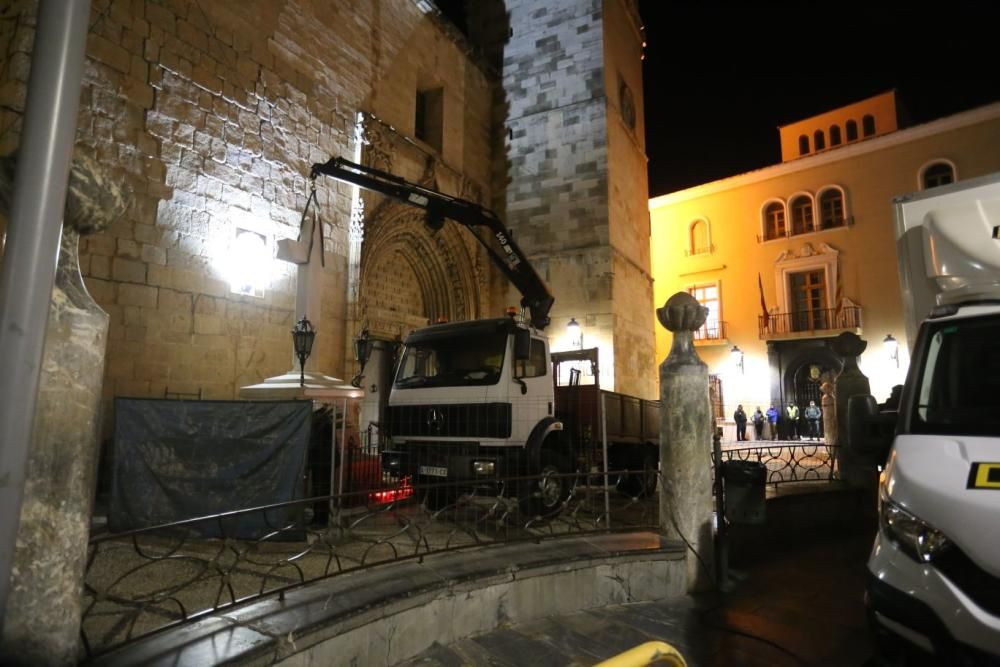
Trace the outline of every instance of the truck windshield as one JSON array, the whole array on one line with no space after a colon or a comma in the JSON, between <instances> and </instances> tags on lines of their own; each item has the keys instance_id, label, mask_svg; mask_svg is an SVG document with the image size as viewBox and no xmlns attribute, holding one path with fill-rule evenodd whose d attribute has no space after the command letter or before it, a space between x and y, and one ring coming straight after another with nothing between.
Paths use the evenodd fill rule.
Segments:
<instances>
[{"instance_id":1,"label":"truck windshield","mask_svg":"<svg viewBox=\"0 0 1000 667\"><path fill-rule=\"evenodd\" d=\"M931 324L928 332L924 367L920 372L917 395L910 427L911 433L987 436L1000 436L1000 317L990 316Z\"/></svg>"},{"instance_id":2,"label":"truck windshield","mask_svg":"<svg viewBox=\"0 0 1000 667\"><path fill-rule=\"evenodd\" d=\"M499 381L504 362L507 337L505 332L496 333L435 338L406 345L396 378L395 387L402 389L435 386L493 385Z\"/></svg>"}]
</instances>

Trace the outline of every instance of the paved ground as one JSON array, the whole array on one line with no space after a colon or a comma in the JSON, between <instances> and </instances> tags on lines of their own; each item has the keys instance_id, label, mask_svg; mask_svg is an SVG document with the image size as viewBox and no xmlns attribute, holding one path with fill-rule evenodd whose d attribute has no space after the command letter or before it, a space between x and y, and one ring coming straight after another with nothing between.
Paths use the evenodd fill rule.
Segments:
<instances>
[{"instance_id":1,"label":"paved ground","mask_svg":"<svg viewBox=\"0 0 1000 667\"><path fill-rule=\"evenodd\" d=\"M446 646L437 645L405 663L405 667L427 667L469 665L590 665L653 638L669 642L681 650L690 665L717 666L860 666L869 662L873 649L867 632L862 599L865 562L872 538L863 530L850 535L827 536L749 565L742 573L747 576L729 595L709 594L666 602L633 604L551 618L529 625L508 627Z\"/></svg>"}]
</instances>

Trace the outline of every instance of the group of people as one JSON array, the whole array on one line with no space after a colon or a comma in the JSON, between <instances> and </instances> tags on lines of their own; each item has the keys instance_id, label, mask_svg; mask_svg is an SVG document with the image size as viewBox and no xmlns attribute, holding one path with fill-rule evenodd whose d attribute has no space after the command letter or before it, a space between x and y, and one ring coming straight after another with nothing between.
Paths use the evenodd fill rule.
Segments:
<instances>
[{"instance_id":1,"label":"group of people","mask_svg":"<svg viewBox=\"0 0 1000 667\"><path fill-rule=\"evenodd\" d=\"M747 430L748 421L753 424L756 440L763 440L765 423L769 426L770 440L778 440L779 424L779 419L784 423L787 439L800 440L802 436L801 420L804 419L807 424L807 433L806 438L810 440L817 440L821 439L820 420L822 416L822 411L812 399L809 404L801 413L797 404L791 404L786 407L786 415L782 420L778 409L772 403L765 414L758 405L752 416L748 418L742 404L738 405L734 418L737 434L737 441L748 441Z\"/></svg>"}]
</instances>

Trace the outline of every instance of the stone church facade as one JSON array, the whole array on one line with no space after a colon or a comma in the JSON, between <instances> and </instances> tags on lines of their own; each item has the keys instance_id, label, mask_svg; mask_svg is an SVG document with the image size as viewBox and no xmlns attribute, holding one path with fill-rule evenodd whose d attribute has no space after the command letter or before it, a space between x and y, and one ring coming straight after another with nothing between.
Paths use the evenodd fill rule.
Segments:
<instances>
[{"instance_id":1,"label":"stone church facade","mask_svg":"<svg viewBox=\"0 0 1000 667\"><path fill-rule=\"evenodd\" d=\"M234 399L243 387L291 369L296 267L274 257L279 240L296 238L311 189L310 166L334 156L346 157L498 210L557 297L550 334L558 350L565 323L573 316L584 326L586 345L602 348L602 378L612 378L617 390L649 397L656 388L640 55L643 36L633 0L484 0L467 3L465 34L425 0L326 2L318 0L93 0L77 132L77 150L93 156L130 192L129 210L109 230L81 242L81 266L86 286L111 319L104 383L105 434L109 434L112 398L196 394L208 399ZM418 211L320 176L315 185L325 252L319 313L308 313L319 333L308 368L347 379L355 374L351 341L363 329L382 340L396 340L429 321L494 317L519 300L467 230L451 223L432 235ZM36 3L19 1L0 11L0 153L17 148L33 45ZM264 250L255 264L233 267L234 250L247 238Z\"/></svg>"}]
</instances>

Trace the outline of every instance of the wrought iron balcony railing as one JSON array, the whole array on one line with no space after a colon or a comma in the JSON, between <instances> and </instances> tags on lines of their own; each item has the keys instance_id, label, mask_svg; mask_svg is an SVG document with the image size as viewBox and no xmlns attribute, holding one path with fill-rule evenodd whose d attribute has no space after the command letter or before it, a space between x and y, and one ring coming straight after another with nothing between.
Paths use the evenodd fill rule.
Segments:
<instances>
[{"instance_id":1,"label":"wrought iron balcony railing","mask_svg":"<svg viewBox=\"0 0 1000 667\"><path fill-rule=\"evenodd\" d=\"M786 313L773 313L766 316L758 316L759 330L759 337L763 339L790 334L801 333L826 332L834 330L855 329L862 327L861 308L857 306L850 306L837 309L833 308L805 310Z\"/></svg>"},{"instance_id":2,"label":"wrought iron balcony railing","mask_svg":"<svg viewBox=\"0 0 1000 667\"><path fill-rule=\"evenodd\" d=\"M713 322L708 322L699 329L693 332L693 337L694 341L725 341L727 338L727 323L723 321L717 321Z\"/></svg>"}]
</instances>

